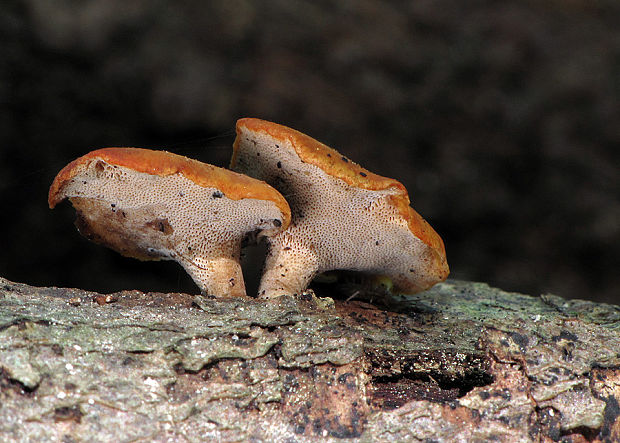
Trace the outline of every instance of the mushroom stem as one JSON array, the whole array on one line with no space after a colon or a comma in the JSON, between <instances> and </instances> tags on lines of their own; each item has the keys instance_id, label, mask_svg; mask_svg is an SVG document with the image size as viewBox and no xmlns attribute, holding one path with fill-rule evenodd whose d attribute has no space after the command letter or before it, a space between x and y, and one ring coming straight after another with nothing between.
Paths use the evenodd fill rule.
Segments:
<instances>
[{"instance_id":1,"label":"mushroom stem","mask_svg":"<svg viewBox=\"0 0 620 443\"><path fill-rule=\"evenodd\" d=\"M278 297L284 294L300 294L306 289L319 270L319 261L317 256L310 249L301 251L299 247L295 248L286 245L287 235L280 235L273 238L270 242L270 250L265 262L264 271L259 288L259 297L267 299Z\"/></svg>"},{"instance_id":2,"label":"mushroom stem","mask_svg":"<svg viewBox=\"0 0 620 443\"><path fill-rule=\"evenodd\" d=\"M196 258L190 261L184 259L180 262L184 268L199 286L203 294L227 297L241 297L246 296L245 286L241 267L237 259L228 257L216 257L218 258L206 259Z\"/></svg>"}]
</instances>

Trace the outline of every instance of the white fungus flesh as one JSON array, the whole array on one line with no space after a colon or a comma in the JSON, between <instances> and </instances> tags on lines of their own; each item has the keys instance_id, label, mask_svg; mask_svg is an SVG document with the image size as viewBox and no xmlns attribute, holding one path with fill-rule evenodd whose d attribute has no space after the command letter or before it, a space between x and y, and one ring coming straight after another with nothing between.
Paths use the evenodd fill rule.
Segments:
<instances>
[{"instance_id":1,"label":"white fungus flesh","mask_svg":"<svg viewBox=\"0 0 620 443\"><path fill-rule=\"evenodd\" d=\"M265 183L219 168L165 152L131 148L108 148L92 152L70 164L59 173L50 191L50 208L65 198L69 198L77 211L76 225L81 233L94 242L107 246L125 256L146 260L175 260L183 266L203 292L218 296L245 296L245 287L239 260L242 239L251 232L270 236L288 226L288 205L277 192Z\"/></svg>"},{"instance_id":2,"label":"white fungus flesh","mask_svg":"<svg viewBox=\"0 0 620 443\"><path fill-rule=\"evenodd\" d=\"M303 292L317 273L333 270L353 270L390 278L397 290L409 293L421 291L446 278L449 273L442 239L409 205L409 198L404 186L397 181L376 175L345 158L336 151L297 131L280 125L256 119L242 119L237 122L237 134L231 168L269 183L281 192L290 205L292 217L289 228L269 239L271 244L259 290L260 295L266 298Z\"/></svg>"}]
</instances>

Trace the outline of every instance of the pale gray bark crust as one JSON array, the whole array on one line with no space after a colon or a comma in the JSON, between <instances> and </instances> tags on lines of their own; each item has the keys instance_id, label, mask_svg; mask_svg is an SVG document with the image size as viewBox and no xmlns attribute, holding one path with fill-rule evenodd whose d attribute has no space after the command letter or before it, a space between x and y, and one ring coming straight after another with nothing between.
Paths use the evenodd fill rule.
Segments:
<instances>
[{"instance_id":1,"label":"pale gray bark crust","mask_svg":"<svg viewBox=\"0 0 620 443\"><path fill-rule=\"evenodd\" d=\"M549 296L538 297L509 293L478 283L450 281L416 296L396 297L380 307L360 300L340 301L308 295L268 301L252 299L211 299L199 296L128 291L107 296L73 289L33 287L0 279L0 441L199 441L212 438L228 441L323 441L347 438L351 441L554 441L620 441L620 307Z\"/></svg>"}]
</instances>

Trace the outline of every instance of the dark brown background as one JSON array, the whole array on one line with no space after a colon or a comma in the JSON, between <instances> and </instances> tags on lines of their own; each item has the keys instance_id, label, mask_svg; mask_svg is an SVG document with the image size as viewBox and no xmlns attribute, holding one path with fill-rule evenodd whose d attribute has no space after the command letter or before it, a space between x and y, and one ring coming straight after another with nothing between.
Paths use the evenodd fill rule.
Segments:
<instances>
[{"instance_id":1,"label":"dark brown background","mask_svg":"<svg viewBox=\"0 0 620 443\"><path fill-rule=\"evenodd\" d=\"M52 212L47 207L46 192L56 172L69 161L97 147L122 145L163 148L221 166L228 165L235 119L246 116L262 117L297 128L330 145L374 172L399 179L408 187L414 205L444 237L454 278L486 281L505 289L537 294L551 291L560 295L619 303L620 221L618 154L620 139L620 3L616 0L391 1L367 0L338 2L285 0L258 2L234 0L176 2L105 0L87 2L28 0L2 2L0 9L0 193L2 205L0 275L30 284L71 286L107 292L126 288L196 291L190 280L175 263L139 263L82 240L72 225L73 212L67 204Z\"/></svg>"}]
</instances>

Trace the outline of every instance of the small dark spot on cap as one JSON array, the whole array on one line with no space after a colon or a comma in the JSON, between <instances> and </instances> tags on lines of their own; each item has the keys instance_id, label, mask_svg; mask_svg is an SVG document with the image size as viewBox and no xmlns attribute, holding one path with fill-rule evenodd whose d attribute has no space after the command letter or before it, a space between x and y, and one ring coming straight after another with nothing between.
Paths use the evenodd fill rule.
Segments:
<instances>
[{"instance_id":1,"label":"small dark spot on cap","mask_svg":"<svg viewBox=\"0 0 620 443\"><path fill-rule=\"evenodd\" d=\"M359 173L362 177L366 177L367 175L367 174L363 172L359 172Z\"/></svg>"},{"instance_id":2,"label":"small dark spot on cap","mask_svg":"<svg viewBox=\"0 0 620 443\"><path fill-rule=\"evenodd\" d=\"M342 156L341 158L346 164L348 161L348 159L344 156Z\"/></svg>"},{"instance_id":3,"label":"small dark spot on cap","mask_svg":"<svg viewBox=\"0 0 620 443\"><path fill-rule=\"evenodd\" d=\"M255 154L258 156L260 156L260 153L258 152Z\"/></svg>"},{"instance_id":4,"label":"small dark spot on cap","mask_svg":"<svg viewBox=\"0 0 620 443\"><path fill-rule=\"evenodd\" d=\"M223 197L223 193L219 191L217 191L212 194L213 199L214 198L221 198Z\"/></svg>"},{"instance_id":5,"label":"small dark spot on cap","mask_svg":"<svg viewBox=\"0 0 620 443\"><path fill-rule=\"evenodd\" d=\"M281 168L282 166L281 162L279 160L277 163L277 168Z\"/></svg>"},{"instance_id":6,"label":"small dark spot on cap","mask_svg":"<svg viewBox=\"0 0 620 443\"><path fill-rule=\"evenodd\" d=\"M149 228L159 231L166 235L170 235L175 231L169 223L167 219L163 218L158 218L146 223Z\"/></svg>"},{"instance_id":7,"label":"small dark spot on cap","mask_svg":"<svg viewBox=\"0 0 620 443\"><path fill-rule=\"evenodd\" d=\"M329 153L327 153L327 157L331 157L331 154Z\"/></svg>"}]
</instances>

